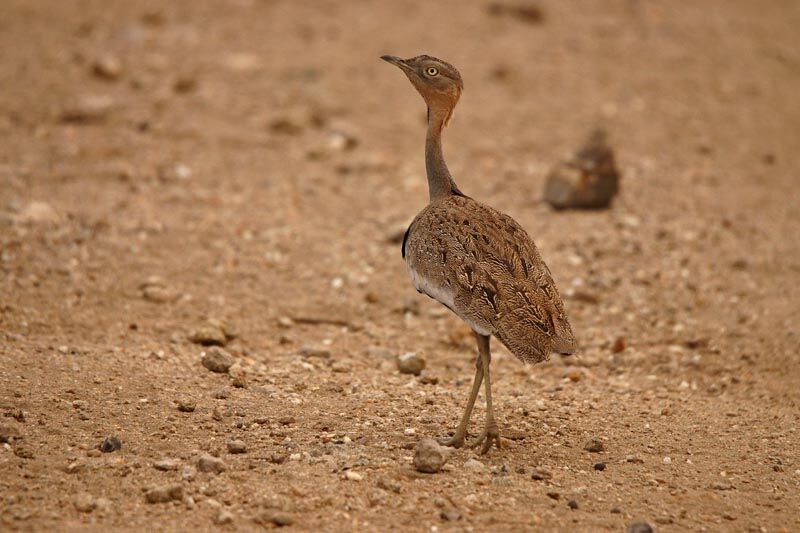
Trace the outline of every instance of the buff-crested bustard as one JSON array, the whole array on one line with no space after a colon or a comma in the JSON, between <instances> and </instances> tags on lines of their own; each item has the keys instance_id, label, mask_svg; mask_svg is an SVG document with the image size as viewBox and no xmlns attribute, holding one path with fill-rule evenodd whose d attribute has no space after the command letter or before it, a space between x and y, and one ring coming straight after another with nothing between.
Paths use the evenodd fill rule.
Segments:
<instances>
[{"instance_id":1,"label":"buff-crested bustard","mask_svg":"<svg viewBox=\"0 0 800 533\"><path fill-rule=\"evenodd\" d=\"M485 386L486 417L484 430L472 445L482 445L481 453L486 453L494 443L500 448L500 435L492 404L490 372L490 338L493 334L522 362L535 363L548 359L551 353L572 354L576 348L576 343L559 294L549 271L532 240L521 226L510 217L463 194L456 185L444 160L441 141L442 130L448 124L463 89L462 79L456 68L446 62L427 55L406 59L386 55L381 58L400 68L422 96L428 109L425 155L430 201L409 226L402 244L402 254L415 288L448 307L474 330L478 347L475 378L463 416L453 436L442 443L455 447L464 445L471 413L482 382Z\"/></svg>"}]
</instances>

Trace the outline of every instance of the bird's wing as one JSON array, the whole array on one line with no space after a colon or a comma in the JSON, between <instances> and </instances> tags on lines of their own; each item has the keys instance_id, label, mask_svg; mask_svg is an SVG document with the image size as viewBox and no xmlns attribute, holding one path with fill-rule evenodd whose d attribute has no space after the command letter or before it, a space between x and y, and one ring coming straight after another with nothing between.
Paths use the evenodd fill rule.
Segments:
<instances>
[{"instance_id":1,"label":"bird's wing","mask_svg":"<svg viewBox=\"0 0 800 533\"><path fill-rule=\"evenodd\" d=\"M452 197L429 205L414 221L406 243L406 262L417 289L447 305L479 333L496 335L516 356L525 361L537 362L547 358L551 352L571 353L575 347L575 341L560 298L548 268L542 260L533 242L521 226L510 217L469 198Z\"/></svg>"}]
</instances>

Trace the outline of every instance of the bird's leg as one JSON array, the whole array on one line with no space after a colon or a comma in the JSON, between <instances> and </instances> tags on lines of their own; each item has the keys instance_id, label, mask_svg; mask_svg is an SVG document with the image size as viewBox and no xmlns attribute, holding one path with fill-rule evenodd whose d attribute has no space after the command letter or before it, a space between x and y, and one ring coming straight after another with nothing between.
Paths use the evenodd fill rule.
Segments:
<instances>
[{"instance_id":1,"label":"bird's leg","mask_svg":"<svg viewBox=\"0 0 800 533\"><path fill-rule=\"evenodd\" d=\"M441 444L452 447L459 448L464 444L468 426L473 408L483 379L483 364L482 357L479 355L476 361L476 372L474 378L471 392L461 420L452 438L442 440Z\"/></svg>"},{"instance_id":2,"label":"bird's leg","mask_svg":"<svg viewBox=\"0 0 800 533\"><path fill-rule=\"evenodd\" d=\"M486 416L485 427L482 433L472 444L473 447L482 444L480 454L485 454L491 447L494 442L499 449L501 446L500 435L493 411L491 391L490 368L491 356L489 346L490 337L481 335L478 335L478 342L483 371L483 375L485 382L486 410Z\"/></svg>"}]
</instances>

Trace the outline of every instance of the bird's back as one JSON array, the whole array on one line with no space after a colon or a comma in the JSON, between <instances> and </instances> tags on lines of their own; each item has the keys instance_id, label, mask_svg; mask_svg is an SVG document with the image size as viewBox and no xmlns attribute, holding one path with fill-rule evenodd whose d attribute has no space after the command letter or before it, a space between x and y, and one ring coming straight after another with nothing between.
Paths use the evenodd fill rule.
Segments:
<instances>
[{"instance_id":1,"label":"bird's back","mask_svg":"<svg viewBox=\"0 0 800 533\"><path fill-rule=\"evenodd\" d=\"M574 353L576 343L559 294L549 271L532 240L521 226L509 216L465 196L453 195L430 203L412 222L403 244L403 254L416 289L446 305L478 332L486 335L493 334L518 358L527 362L538 362L548 358L551 353Z\"/></svg>"}]
</instances>

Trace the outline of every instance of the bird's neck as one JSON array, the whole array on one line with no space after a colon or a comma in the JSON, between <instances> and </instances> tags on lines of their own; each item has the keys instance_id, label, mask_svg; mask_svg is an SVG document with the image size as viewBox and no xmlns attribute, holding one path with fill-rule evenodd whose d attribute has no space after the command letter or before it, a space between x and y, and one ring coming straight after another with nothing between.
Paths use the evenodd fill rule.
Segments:
<instances>
[{"instance_id":1,"label":"bird's neck","mask_svg":"<svg viewBox=\"0 0 800 533\"><path fill-rule=\"evenodd\" d=\"M426 140L426 167L429 190L430 201L455 194L461 194L448 169L443 155L441 138L444 124L449 112L445 110L436 110L428 108L428 126Z\"/></svg>"}]
</instances>

